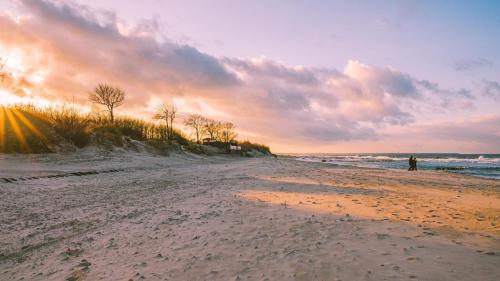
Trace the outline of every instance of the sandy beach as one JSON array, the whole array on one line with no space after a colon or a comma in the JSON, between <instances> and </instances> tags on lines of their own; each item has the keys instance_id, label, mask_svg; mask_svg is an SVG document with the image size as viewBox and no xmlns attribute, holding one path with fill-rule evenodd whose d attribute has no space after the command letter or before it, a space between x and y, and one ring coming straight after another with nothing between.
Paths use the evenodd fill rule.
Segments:
<instances>
[{"instance_id":1,"label":"sandy beach","mask_svg":"<svg viewBox=\"0 0 500 281\"><path fill-rule=\"evenodd\" d=\"M443 172L410 172L402 170L364 169L298 161L290 158L247 158L224 156L205 157L187 153L180 153L165 157L129 152L100 153L90 149L74 154L51 154L32 156L0 155L0 178L12 179L0 181L0 280L331 280L500 280L500 181L490 180Z\"/></svg>"}]
</instances>

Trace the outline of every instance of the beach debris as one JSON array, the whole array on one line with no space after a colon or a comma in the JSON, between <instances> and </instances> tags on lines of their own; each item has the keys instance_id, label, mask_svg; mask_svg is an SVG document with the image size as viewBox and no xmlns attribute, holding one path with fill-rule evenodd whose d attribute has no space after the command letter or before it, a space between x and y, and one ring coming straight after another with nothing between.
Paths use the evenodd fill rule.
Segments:
<instances>
[{"instance_id":1,"label":"beach debris","mask_svg":"<svg viewBox=\"0 0 500 281\"><path fill-rule=\"evenodd\" d=\"M84 270L88 269L91 264L90 262L85 259L82 259L80 263L79 263L77 267L83 267Z\"/></svg>"},{"instance_id":2,"label":"beach debris","mask_svg":"<svg viewBox=\"0 0 500 281\"><path fill-rule=\"evenodd\" d=\"M107 169L99 171L95 170L88 171L70 172L64 173L39 176L27 176L15 178L11 178L3 177L5 178L0 178L0 181L2 181L6 183L13 183L19 181L24 181L40 179L48 178L49 179L56 178L60 178L72 176L79 176L96 175L106 173L113 173L125 171L124 169Z\"/></svg>"},{"instance_id":3,"label":"beach debris","mask_svg":"<svg viewBox=\"0 0 500 281\"><path fill-rule=\"evenodd\" d=\"M80 255L83 251L83 249L74 248L76 249L66 248L68 249L61 254L65 255L67 257L71 256L76 257Z\"/></svg>"},{"instance_id":4,"label":"beach debris","mask_svg":"<svg viewBox=\"0 0 500 281\"><path fill-rule=\"evenodd\" d=\"M75 271L72 272L66 279L66 281L77 281L84 280L84 279L88 272L88 268L86 269L79 269Z\"/></svg>"},{"instance_id":5,"label":"beach debris","mask_svg":"<svg viewBox=\"0 0 500 281\"><path fill-rule=\"evenodd\" d=\"M378 240L382 240L388 238L389 236L389 234L381 233L375 233Z\"/></svg>"}]
</instances>

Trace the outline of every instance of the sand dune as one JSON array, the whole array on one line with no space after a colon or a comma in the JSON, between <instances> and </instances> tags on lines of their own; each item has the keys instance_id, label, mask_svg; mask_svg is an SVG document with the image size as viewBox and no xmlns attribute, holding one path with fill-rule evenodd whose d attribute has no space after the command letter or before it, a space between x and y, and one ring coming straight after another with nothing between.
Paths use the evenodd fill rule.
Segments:
<instances>
[{"instance_id":1,"label":"sand dune","mask_svg":"<svg viewBox=\"0 0 500 281\"><path fill-rule=\"evenodd\" d=\"M0 156L0 178L24 178L18 181L0 183L0 280L500 280L500 182L438 172L417 172L334 167L325 164L300 162L291 159L220 157L203 157L187 154L179 154L168 157L129 153L98 154L92 150L70 155ZM79 174L90 170L97 173ZM54 178L49 175L67 175Z\"/></svg>"}]
</instances>

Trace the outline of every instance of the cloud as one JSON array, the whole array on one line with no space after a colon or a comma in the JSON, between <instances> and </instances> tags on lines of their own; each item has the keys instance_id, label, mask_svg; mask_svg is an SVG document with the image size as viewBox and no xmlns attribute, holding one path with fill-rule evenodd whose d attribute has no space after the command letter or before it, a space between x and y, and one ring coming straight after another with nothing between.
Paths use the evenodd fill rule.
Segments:
<instances>
[{"instance_id":1,"label":"cloud","mask_svg":"<svg viewBox=\"0 0 500 281\"><path fill-rule=\"evenodd\" d=\"M290 67L266 58L262 57L250 60L232 59L225 59L224 62L229 65L237 72L251 73L255 79L260 79L271 76L275 79L280 79L294 84L311 85L319 83L315 72L300 66L296 67Z\"/></svg>"},{"instance_id":2,"label":"cloud","mask_svg":"<svg viewBox=\"0 0 500 281\"><path fill-rule=\"evenodd\" d=\"M482 94L485 96L494 98L496 100L500 100L500 85L498 82L494 81L484 81L484 85L482 90Z\"/></svg>"},{"instance_id":3,"label":"cloud","mask_svg":"<svg viewBox=\"0 0 500 281\"><path fill-rule=\"evenodd\" d=\"M497 153L500 146L500 114L494 114L492 115L472 116L465 118L457 118L445 121L439 120L407 126L402 128L387 128L380 133L381 137L377 140L369 142L364 142L358 145L362 147L370 147L376 151L391 152L409 152L413 153L417 152L424 153L440 152L479 153ZM352 151L353 147L343 147Z\"/></svg>"},{"instance_id":4,"label":"cloud","mask_svg":"<svg viewBox=\"0 0 500 281\"><path fill-rule=\"evenodd\" d=\"M1 75L0 76L0 85L5 89L10 92L19 97L25 97L29 95L28 91L36 86L30 81L24 77L16 77L9 73L10 72L6 72Z\"/></svg>"},{"instance_id":5,"label":"cloud","mask_svg":"<svg viewBox=\"0 0 500 281\"><path fill-rule=\"evenodd\" d=\"M448 111L457 111L455 110L466 111L471 110L475 108L474 100L476 100L476 96L468 89L463 88L455 89L444 88L440 87L438 83L432 82L425 80L421 80L416 82L421 91L427 93L423 104L427 110L427 113L436 112L445 112L447 111L442 109L448 109Z\"/></svg>"},{"instance_id":6,"label":"cloud","mask_svg":"<svg viewBox=\"0 0 500 281\"><path fill-rule=\"evenodd\" d=\"M370 66L354 60L348 62L343 70L294 66L263 57L251 59L213 57L189 45L176 43L161 34L155 21L145 21L134 27L121 21L113 12L96 10L87 6L65 1L42 1L20 0L25 14L16 19L6 15L0 16L0 48L17 53L30 70L26 69L20 74L27 77L23 84L11 82L9 89L19 88L25 92L10 91L20 95L33 94L49 99L75 100L85 104L88 93L99 81L119 85L127 92L127 100L121 111L150 116L151 101L172 100L183 106L184 114L194 112L233 121L245 136L251 136L262 142L326 143L334 141L379 140L378 129L394 126L404 126L415 122L415 114L428 108L439 108L443 111L453 110L474 99L467 89L452 90L443 88L435 82L420 80L396 68ZM28 74L38 69L43 70L36 84Z\"/></svg>"},{"instance_id":7,"label":"cloud","mask_svg":"<svg viewBox=\"0 0 500 281\"><path fill-rule=\"evenodd\" d=\"M344 71L346 75L358 81L368 87L373 91L387 93L394 96L415 96L419 94L416 88L414 79L408 75L399 71L388 67L384 68L379 68L368 66L356 61L349 61Z\"/></svg>"},{"instance_id":8,"label":"cloud","mask_svg":"<svg viewBox=\"0 0 500 281\"><path fill-rule=\"evenodd\" d=\"M481 68L490 67L494 66L492 62L486 59L482 58L478 58L474 59L461 59L456 61L451 64L451 66L454 70L459 72L473 70Z\"/></svg>"},{"instance_id":9,"label":"cloud","mask_svg":"<svg viewBox=\"0 0 500 281\"><path fill-rule=\"evenodd\" d=\"M441 143L444 147L453 143L454 151L464 151L475 152L479 151L488 152L496 152L491 149L500 147L500 137L498 133L500 130L500 115L491 115L487 116L481 116L473 118L459 120L448 122L441 122L430 125L417 127L419 137L422 141L426 140Z\"/></svg>"},{"instance_id":10,"label":"cloud","mask_svg":"<svg viewBox=\"0 0 500 281\"><path fill-rule=\"evenodd\" d=\"M139 90L144 91L144 83L148 87L159 87L164 84L174 85L187 82L191 85L198 87L213 87L217 88L237 84L238 80L232 73L228 72L218 60L191 47L177 44L166 39L159 43L153 33L155 22L142 23L138 26L128 28L125 24L119 21L114 13L107 11L96 11L87 6L77 4L67 1L60 2L21 0L22 7L28 12L28 17L15 26L8 24L14 29L6 31L7 36L28 44L52 56L51 63L55 70L62 69L74 74L84 69L87 80L129 80ZM55 75L59 71L52 71Z\"/></svg>"}]
</instances>

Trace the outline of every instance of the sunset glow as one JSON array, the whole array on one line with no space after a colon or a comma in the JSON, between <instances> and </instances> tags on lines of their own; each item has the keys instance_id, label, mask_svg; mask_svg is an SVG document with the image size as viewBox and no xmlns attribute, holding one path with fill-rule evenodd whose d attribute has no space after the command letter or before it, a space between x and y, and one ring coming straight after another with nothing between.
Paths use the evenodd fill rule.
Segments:
<instances>
[{"instance_id":1,"label":"sunset glow","mask_svg":"<svg viewBox=\"0 0 500 281\"><path fill-rule=\"evenodd\" d=\"M500 24L494 10L500 10L498 3L478 3L459 1L454 5L427 1L379 1L365 5L355 2L317 1L313 3L280 1L275 3L219 1L212 3L173 1L89 1L69 0L55 1L12 0L0 4L0 57L4 63L4 76L0 83L0 104L31 103L46 105L70 103L89 111L88 93L100 82L121 86L128 98L117 114L152 120L154 110L162 101L172 101L179 109L178 127L182 127L182 119L192 112L235 123L241 137L268 144L277 152L439 152L487 153L500 152L500 79L500 55L495 47L500 45ZM16 117L12 111L5 120Z\"/></svg>"}]
</instances>

